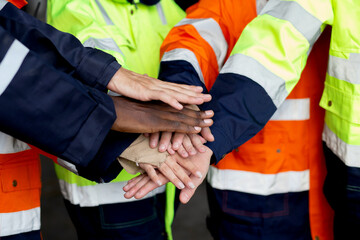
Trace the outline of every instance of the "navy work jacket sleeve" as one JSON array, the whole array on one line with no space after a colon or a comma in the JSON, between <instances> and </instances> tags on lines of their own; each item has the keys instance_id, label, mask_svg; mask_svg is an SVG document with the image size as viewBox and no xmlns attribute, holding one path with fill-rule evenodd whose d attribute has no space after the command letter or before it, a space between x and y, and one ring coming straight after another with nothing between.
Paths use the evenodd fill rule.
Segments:
<instances>
[{"instance_id":1,"label":"navy work jacket sleeve","mask_svg":"<svg viewBox=\"0 0 360 240\"><path fill-rule=\"evenodd\" d=\"M131 143L133 138L121 133L116 133L116 139L110 130L116 118L113 102L109 96L103 92L111 78L120 66L112 56L97 50L83 47L79 41L71 35L61 32L21 11L6 1L0 0L0 130L19 139L29 143L66 160L74 164L91 180L97 180L101 177L108 181L112 179L106 176L110 171L113 178L115 174L109 167L113 165L117 156ZM121 170L118 166L116 172Z\"/></svg>"},{"instance_id":2,"label":"navy work jacket sleeve","mask_svg":"<svg viewBox=\"0 0 360 240\"><path fill-rule=\"evenodd\" d=\"M244 76L235 74L219 74L213 86L210 91L212 98L211 102L198 106L202 110L206 110L210 109L214 111L214 123L210 128L216 140L205 144L213 151L212 162L218 163L225 155L244 143L258 133L265 125L276 109L271 99L262 87L250 79ZM159 79L172 82L202 86L206 90L204 85L199 78L197 73L189 62L176 60L178 61L170 61L162 62L159 75Z\"/></svg>"}]
</instances>

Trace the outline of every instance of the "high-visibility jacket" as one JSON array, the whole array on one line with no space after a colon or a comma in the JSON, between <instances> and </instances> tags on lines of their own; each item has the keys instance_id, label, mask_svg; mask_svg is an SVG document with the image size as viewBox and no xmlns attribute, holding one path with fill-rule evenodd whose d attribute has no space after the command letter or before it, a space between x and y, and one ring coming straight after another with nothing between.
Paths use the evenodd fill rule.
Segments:
<instances>
[{"instance_id":1,"label":"high-visibility jacket","mask_svg":"<svg viewBox=\"0 0 360 240\"><path fill-rule=\"evenodd\" d=\"M113 100L104 92L108 83L117 70L121 67L112 56L96 49L86 48L73 36L59 31L23 12L4 0L0 0L0 37L1 41L0 58L0 74L1 78L0 93L0 130L23 141L38 147L63 159L80 174L95 181L109 181L116 177L122 169L115 158L138 136L110 131L116 117Z\"/></svg>"},{"instance_id":2,"label":"high-visibility jacket","mask_svg":"<svg viewBox=\"0 0 360 240\"><path fill-rule=\"evenodd\" d=\"M272 207L241 212L230 207L239 205L239 201L248 203L243 209L251 209L251 201L244 195L239 199L231 195L231 191L241 192L265 197L276 194L282 194L285 200L287 193L299 193L306 197L291 199L286 203L292 206L305 206L299 213L298 218L304 221L300 224L307 224L309 220L305 218L310 215L311 230L313 238L332 239L332 211L326 201L322 191L322 186L326 172L321 143L321 135L324 113L318 106L323 86L323 77L325 77L329 35L316 48L311 58L299 84L292 93L279 108L265 128L253 138L227 155L216 165L209 168L208 182L213 188L226 191L228 203L221 202L225 214L236 212L240 215L249 215L265 219L274 216L287 215L286 209L275 213ZM212 87L220 70L227 59L243 29L256 15L257 10L263 6L264 1L245 0L241 1L211 1L204 0L187 10L187 18L182 20L168 35L161 48L162 55L161 70L159 78L170 81L189 84L204 85L209 89ZM231 109L238 110L242 108L230 95L223 103ZM235 85L216 85L227 92L236 92ZM221 142L215 136L215 143L228 144L228 139ZM283 201L279 200L277 205L284 205ZM252 222L244 222L245 225ZM287 226L291 229L291 223Z\"/></svg>"},{"instance_id":3,"label":"high-visibility jacket","mask_svg":"<svg viewBox=\"0 0 360 240\"><path fill-rule=\"evenodd\" d=\"M172 27L185 16L184 11L172 0L162 0L153 5L145 5L137 1L131 3L125 0L108 1L96 0L89 1L73 0L62 1L48 0L47 22L60 30L74 34L86 47L95 47L111 54L125 67L130 70L142 74L146 74L152 77L157 77L159 66L159 53L160 46L165 37ZM90 207L138 200L124 198L123 186L134 176L129 174L124 170L111 183L103 184L97 184L80 177L57 165L55 169L59 180L61 191L64 197L73 204L83 207ZM165 191L165 185L151 192L146 198L150 197ZM167 207L168 214L167 223L171 223L174 207ZM174 187L168 184L167 197L173 199ZM168 225L168 236L170 230Z\"/></svg>"}]
</instances>

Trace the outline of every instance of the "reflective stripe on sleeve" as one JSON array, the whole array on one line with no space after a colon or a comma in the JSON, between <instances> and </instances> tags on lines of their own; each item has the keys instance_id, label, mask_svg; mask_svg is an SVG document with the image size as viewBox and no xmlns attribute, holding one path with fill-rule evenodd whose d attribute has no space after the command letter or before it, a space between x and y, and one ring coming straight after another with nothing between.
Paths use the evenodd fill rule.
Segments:
<instances>
[{"instance_id":1,"label":"reflective stripe on sleeve","mask_svg":"<svg viewBox=\"0 0 360 240\"><path fill-rule=\"evenodd\" d=\"M227 52L228 46L220 26L215 20L211 18L201 19L193 19L185 18L175 25L176 27L189 24L195 27L197 31L201 36L212 48L215 53L217 60L219 71L223 65Z\"/></svg>"},{"instance_id":2,"label":"reflective stripe on sleeve","mask_svg":"<svg viewBox=\"0 0 360 240\"><path fill-rule=\"evenodd\" d=\"M23 151L28 150L30 149L29 145L13 137L2 132L0 132L0 154L4 154L15 153Z\"/></svg>"},{"instance_id":3,"label":"reflective stripe on sleeve","mask_svg":"<svg viewBox=\"0 0 360 240\"><path fill-rule=\"evenodd\" d=\"M265 196L282 193L293 192L309 191L309 170L299 171L291 171L274 174L264 174L253 172L233 170L225 170L210 166L207 179L210 185L214 188L222 190L229 190L253 194Z\"/></svg>"},{"instance_id":4,"label":"reflective stripe on sleeve","mask_svg":"<svg viewBox=\"0 0 360 240\"><path fill-rule=\"evenodd\" d=\"M267 14L279 19L285 20L289 22L307 39L310 44L310 49L321 34L321 30L322 22L307 11L298 3L296 1L292 1L272 0L267 3L263 9L260 14Z\"/></svg>"},{"instance_id":5,"label":"reflective stripe on sleeve","mask_svg":"<svg viewBox=\"0 0 360 240\"><path fill-rule=\"evenodd\" d=\"M304 99L286 99L279 107L270 120L275 121L295 121L306 120L310 119L310 101L309 97Z\"/></svg>"},{"instance_id":6,"label":"reflective stripe on sleeve","mask_svg":"<svg viewBox=\"0 0 360 240\"><path fill-rule=\"evenodd\" d=\"M328 148L343 161L346 166L351 167L355 167L360 168L360 163L359 159L360 153L360 146L358 145L354 145L348 144L342 140L325 124L322 136L323 139L326 143Z\"/></svg>"},{"instance_id":7,"label":"reflective stripe on sleeve","mask_svg":"<svg viewBox=\"0 0 360 240\"><path fill-rule=\"evenodd\" d=\"M360 54L358 53L350 53L348 59L336 57L336 56L329 55L329 59L328 72L329 75L338 79L346 81L353 84L360 84L360 77L359 79L360 73Z\"/></svg>"},{"instance_id":8,"label":"reflective stripe on sleeve","mask_svg":"<svg viewBox=\"0 0 360 240\"><path fill-rule=\"evenodd\" d=\"M0 12L2 10L4 6L9 2L5 0L0 0Z\"/></svg>"},{"instance_id":9,"label":"reflective stripe on sleeve","mask_svg":"<svg viewBox=\"0 0 360 240\"><path fill-rule=\"evenodd\" d=\"M249 56L241 54L235 54L230 56L223 68L222 67L221 73L233 73L245 76L251 79L256 82L265 89L267 93L272 99L275 106L279 107L280 105L288 95L288 91L286 89L285 81L267 69L260 63L255 59Z\"/></svg>"},{"instance_id":10,"label":"reflective stripe on sleeve","mask_svg":"<svg viewBox=\"0 0 360 240\"><path fill-rule=\"evenodd\" d=\"M40 228L40 207L39 207L31 209L17 212L5 213L0 213L0 237L2 237L28 232L41 229Z\"/></svg>"},{"instance_id":11,"label":"reflective stripe on sleeve","mask_svg":"<svg viewBox=\"0 0 360 240\"><path fill-rule=\"evenodd\" d=\"M14 41L8 50L3 59L0 63L0 74L1 78L0 85L0 95L2 95L18 71L22 64L29 51L29 49L25 47L22 43L15 39Z\"/></svg>"},{"instance_id":12,"label":"reflective stripe on sleeve","mask_svg":"<svg viewBox=\"0 0 360 240\"><path fill-rule=\"evenodd\" d=\"M172 50L164 53L164 54L161 60L163 62L168 61L172 61L181 60L189 62L193 67L197 73L201 82L205 84L203 75L198 61L194 53L191 51L187 49L182 48L179 48Z\"/></svg>"},{"instance_id":13,"label":"reflective stripe on sleeve","mask_svg":"<svg viewBox=\"0 0 360 240\"><path fill-rule=\"evenodd\" d=\"M57 164L63 167L71 172L75 173L74 174L78 175L78 171L75 165L60 158L57 158Z\"/></svg>"},{"instance_id":14,"label":"reflective stripe on sleeve","mask_svg":"<svg viewBox=\"0 0 360 240\"><path fill-rule=\"evenodd\" d=\"M102 50L109 50L117 52L124 56L123 52L120 49L114 40L115 39L109 38L100 38L102 39L96 38L92 38L92 37L88 39L83 43L84 48L85 47L87 47L98 48Z\"/></svg>"},{"instance_id":15,"label":"reflective stripe on sleeve","mask_svg":"<svg viewBox=\"0 0 360 240\"><path fill-rule=\"evenodd\" d=\"M127 181L121 182L112 182L104 184L100 184L84 186L79 186L76 184L72 184L68 183L63 180L59 179L60 188L64 198L68 200L75 205L79 205L82 207L90 207L97 206L105 204L111 204L116 203L131 202L141 200L141 199L133 199L135 198L127 199L124 196L125 193L122 188L126 185ZM154 190L148 194L142 199L148 198L156 195L165 191L165 185Z\"/></svg>"}]
</instances>

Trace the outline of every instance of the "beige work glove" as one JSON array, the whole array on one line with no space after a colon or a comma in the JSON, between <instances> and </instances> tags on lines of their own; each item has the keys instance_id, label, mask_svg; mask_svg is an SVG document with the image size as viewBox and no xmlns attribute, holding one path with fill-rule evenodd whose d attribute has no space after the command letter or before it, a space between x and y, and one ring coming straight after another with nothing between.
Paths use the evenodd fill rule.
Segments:
<instances>
[{"instance_id":1,"label":"beige work glove","mask_svg":"<svg viewBox=\"0 0 360 240\"><path fill-rule=\"evenodd\" d=\"M125 149L122 153L117 159L121 165L127 172L131 174L135 174L139 172L141 173L145 172L137 164L144 163L148 163L154 166L159 167L166 159L169 155L168 152L159 152L157 148L152 149L149 145L149 139L141 134L129 147Z\"/></svg>"}]
</instances>

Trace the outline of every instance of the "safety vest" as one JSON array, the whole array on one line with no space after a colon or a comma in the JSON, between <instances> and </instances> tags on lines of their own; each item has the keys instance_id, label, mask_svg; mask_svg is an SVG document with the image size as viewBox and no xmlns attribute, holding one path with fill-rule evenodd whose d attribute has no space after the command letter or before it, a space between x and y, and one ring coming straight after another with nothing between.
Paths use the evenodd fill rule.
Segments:
<instances>
[{"instance_id":1,"label":"safety vest","mask_svg":"<svg viewBox=\"0 0 360 240\"><path fill-rule=\"evenodd\" d=\"M323 112L318 106L323 86L323 80L326 70L326 52L329 40L328 35L315 49L299 84L292 93L279 108L265 128L256 136L229 154L216 165L209 168L208 181L213 188L221 190L230 190L264 196L292 192L304 192L309 191L309 211L312 235L321 239L332 239L332 212L322 192L322 186L326 172L321 143L321 133L323 125ZM181 60L189 63L195 71L198 79L209 89L211 88L245 26L255 17L258 9L264 7L264 1L210 1L205 0L187 10L187 17L178 23L165 40L161 48L163 66L168 68L172 63L175 67Z\"/></svg>"},{"instance_id":2,"label":"safety vest","mask_svg":"<svg viewBox=\"0 0 360 240\"><path fill-rule=\"evenodd\" d=\"M27 144L4 133L0 133L0 219L0 238L6 236L23 233L40 229L40 192L41 188L40 171L40 162L39 155L36 150L30 148Z\"/></svg>"},{"instance_id":3,"label":"safety vest","mask_svg":"<svg viewBox=\"0 0 360 240\"><path fill-rule=\"evenodd\" d=\"M123 67L141 74L146 74L152 77L157 77L159 66L159 48L166 35L175 24L184 17L185 13L171 0L163 0L152 6L148 6L136 1L132 4L125 0L103 1L99 0L85 1L64 1L48 0L47 22L60 30L73 34L87 47L95 47L113 55ZM134 176L129 174L124 170L112 182L105 184L97 184L80 177L56 165L55 169L59 179L61 191L65 199L69 200L72 204L87 207L132 201L137 199L125 199L122 187ZM170 204L167 208L167 232L171 237L170 226L174 213ZM167 185L167 198L172 200L166 202L174 204L174 185ZM145 197L150 197L165 191L165 186L151 192Z\"/></svg>"},{"instance_id":4,"label":"safety vest","mask_svg":"<svg viewBox=\"0 0 360 240\"><path fill-rule=\"evenodd\" d=\"M269 95L277 107L297 83L301 72L305 65L309 51L326 25L332 25L332 35L330 44L328 68L326 75L325 86L320 104L325 110L325 125L323 133L323 139L331 150L349 167L360 167L360 162L358 158L360 151L360 137L359 130L360 124L359 95L360 91L359 78L360 31L358 26L360 5L355 1L348 0L302 1L298 0L292 1L272 0L265 8L257 19L248 25L246 32L236 45L229 60L231 61L222 73L230 72L246 76L259 83ZM265 82L260 81L258 76L249 73L234 66L251 61L257 61L259 69L265 69L270 70L263 73L262 79L271 79L274 84L269 85ZM261 54L257 54L258 49L269 49L269 54L265 51ZM272 29L271 37L263 38L269 29ZM268 30L264 30L264 24L266 25Z\"/></svg>"}]
</instances>

